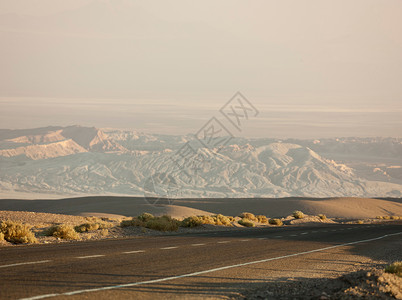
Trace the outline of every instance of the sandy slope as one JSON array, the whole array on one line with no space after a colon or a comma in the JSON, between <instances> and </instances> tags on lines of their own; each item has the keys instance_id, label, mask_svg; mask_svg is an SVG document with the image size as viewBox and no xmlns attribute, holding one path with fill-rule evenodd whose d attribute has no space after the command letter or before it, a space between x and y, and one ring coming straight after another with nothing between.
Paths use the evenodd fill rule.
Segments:
<instances>
[{"instance_id":1,"label":"sandy slope","mask_svg":"<svg viewBox=\"0 0 402 300\"><path fill-rule=\"evenodd\" d=\"M142 197L116 197L104 196L102 197L85 197L54 200L14 200L0 199L0 210L19 211L28 211L65 214L85 216L93 215L100 216L116 215L125 216L135 216L147 211L156 215L167 214L179 218L191 215L218 213L235 216L245 211L257 214L263 214L269 217L282 217L290 214L295 210L300 210L308 214L315 215L320 213L325 214L329 217L355 218L371 218L386 215L402 215L402 199L343 198L326 198L322 199L306 198L259 198L237 199L184 199L176 200L170 205L155 206L151 205Z\"/></svg>"}]
</instances>

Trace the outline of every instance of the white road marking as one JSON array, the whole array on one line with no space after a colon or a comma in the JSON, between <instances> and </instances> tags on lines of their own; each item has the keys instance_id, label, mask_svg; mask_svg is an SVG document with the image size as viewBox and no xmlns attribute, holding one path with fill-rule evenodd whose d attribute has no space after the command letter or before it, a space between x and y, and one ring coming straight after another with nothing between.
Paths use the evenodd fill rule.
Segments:
<instances>
[{"instance_id":1,"label":"white road marking","mask_svg":"<svg viewBox=\"0 0 402 300\"><path fill-rule=\"evenodd\" d=\"M145 252L145 250L136 250L132 251L122 252L126 254L139 253Z\"/></svg>"},{"instance_id":2,"label":"white road marking","mask_svg":"<svg viewBox=\"0 0 402 300\"><path fill-rule=\"evenodd\" d=\"M293 237L297 236L297 234L296 234L292 234L294 235L289 235Z\"/></svg>"},{"instance_id":3,"label":"white road marking","mask_svg":"<svg viewBox=\"0 0 402 300\"><path fill-rule=\"evenodd\" d=\"M91 256L87 256L75 257L80 259L93 258L99 257L103 257L106 255L89 255Z\"/></svg>"},{"instance_id":4,"label":"white road marking","mask_svg":"<svg viewBox=\"0 0 402 300\"><path fill-rule=\"evenodd\" d=\"M223 244L224 243L229 243L231 241L218 241L217 243Z\"/></svg>"},{"instance_id":5,"label":"white road marking","mask_svg":"<svg viewBox=\"0 0 402 300\"><path fill-rule=\"evenodd\" d=\"M272 261L297 256L319 252L341 247L346 246L367 242L383 239L390 236L400 235L402 232L390 234L374 238L363 240L345 243L313 250L296 253L277 257L269 258L261 260L220 267L197 272L174 276L151 280L118 285L101 287L102 288L96 288L79 290L57 294L53 294L41 295L28 298L24 298L20 300L34 300L41 299L58 296L67 296L91 292L116 289L160 282L162 282L176 279L196 276L200 275L224 270L239 267Z\"/></svg>"},{"instance_id":6,"label":"white road marking","mask_svg":"<svg viewBox=\"0 0 402 300\"><path fill-rule=\"evenodd\" d=\"M171 247L167 247L159 248L163 250L175 249L179 247L177 246L173 246Z\"/></svg>"},{"instance_id":7,"label":"white road marking","mask_svg":"<svg viewBox=\"0 0 402 300\"><path fill-rule=\"evenodd\" d=\"M192 246L201 246L206 245L204 243L201 243L197 244L192 244Z\"/></svg>"},{"instance_id":8,"label":"white road marking","mask_svg":"<svg viewBox=\"0 0 402 300\"><path fill-rule=\"evenodd\" d=\"M0 265L0 268L4 268L18 266L23 265L38 264L50 262L52 260L44 260L42 261L27 262L21 263L17 263L6 265Z\"/></svg>"},{"instance_id":9,"label":"white road marking","mask_svg":"<svg viewBox=\"0 0 402 300\"><path fill-rule=\"evenodd\" d=\"M275 236L275 238L282 238L284 236Z\"/></svg>"},{"instance_id":10,"label":"white road marking","mask_svg":"<svg viewBox=\"0 0 402 300\"><path fill-rule=\"evenodd\" d=\"M245 242L250 240L248 239L244 239L242 240L239 241Z\"/></svg>"},{"instance_id":11,"label":"white road marking","mask_svg":"<svg viewBox=\"0 0 402 300\"><path fill-rule=\"evenodd\" d=\"M336 229L332 229L334 230L330 230L333 232L338 231Z\"/></svg>"},{"instance_id":12,"label":"white road marking","mask_svg":"<svg viewBox=\"0 0 402 300\"><path fill-rule=\"evenodd\" d=\"M397 233L389 234L382 236L374 238L363 240L345 243L327 247L315 249L313 250L302 252L276 257L232 265L225 266L192 273L183 274L183 275L174 276L151 280L124 284L97 288L79 290L68 292L56 294L52 294L42 295L26 298L20 300L34 300L41 299L58 296L67 296L85 293L90 292L102 291L135 286L155 283L173 280L181 278L191 277L210 273L224 270L239 267L245 266L277 260L292 257L304 255L328 250L345 246L374 241L382 239L388 237L402 234L402 231Z\"/></svg>"},{"instance_id":13,"label":"white road marking","mask_svg":"<svg viewBox=\"0 0 402 300\"><path fill-rule=\"evenodd\" d=\"M268 238L263 237L261 238L257 238L260 240L264 240Z\"/></svg>"},{"instance_id":14,"label":"white road marking","mask_svg":"<svg viewBox=\"0 0 402 300\"><path fill-rule=\"evenodd\" d=\"M308 232L305 232L301 233L301 235L305 235L309 233Z\"/></svg>"}]
</instances>

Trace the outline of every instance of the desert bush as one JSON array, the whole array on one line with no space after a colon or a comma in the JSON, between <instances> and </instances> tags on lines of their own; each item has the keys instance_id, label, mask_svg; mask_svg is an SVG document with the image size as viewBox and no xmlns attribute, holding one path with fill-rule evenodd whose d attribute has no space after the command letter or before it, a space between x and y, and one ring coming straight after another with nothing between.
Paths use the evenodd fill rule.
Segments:
<instances>
[{"instance_id":1,"label":"desert bush","mask_svg":"<svg viewBox=\"0 0 402 300\"><path fill-rule=\"evenodd\" d=\"M294 211L292 215L295 219L301 219L305 217L304 213L300 211Z\"/></svg>"},{"instance_id":2,"label":"desert bush","mask_svg":"<svg viewBox=\"0 0 402 300\"><path fill-rule=\"evenodd\" d=\"M271 218L270 220L269 218L269 224L273 225L282 226L283 224L283 222L279 219L275 218Z\"/></svg>"},{"instance_id":3,"label":"desert bush","mask_svg":"<svg viewBox=\"0 0 402 300\"><path fill-rule=\"evenodd\" d=\"M202 224L209 224L216 225L216 218L215 218L211 216L205 215L201 215L203 216L199 216L197 217L201 220Z\"/></svg>"},{"instance_id":4,"label":"desert bush","mask_svg":"<svg viewBox=\"0 0 402 300\"><path fill-rule=\"evenodd\" d=\"M327 219L326 215L322 214L319 214L318 217L322 220L326 220Z\"/></svg>"},{"instance_id":5,"label":"desert bush","mask_svg":"<svg viewBox=\"0 0 402 300\"><path fill-rule=\"evenodd\" d=\"M120 226L121 227L122 227L139 226L144 227L146 223L141 221L135 217L134 217L130 220L125 220L121 221Z\"/></svg>"},{"instance_id":6,"label":"desert bush","mask_svg":"<svg viewBox=\"0 0 402 300\"><path fill-rule=\"evenodd\" d=\"M59 225L56 225L49 228L44 231L45 236L55 236L53 237L69 240L79 240L81 239L79 233L77 233L73 227L73 226L63 224Z\"/></svg>"},{"instance_id":7,"label":"desert bush","mask_svg":"<svg viewBox=\"0 0 402 300\"><path fill-rule=\"evenodd\" d=\"M145 227L150 229L162 231L175 231L179 228L180 222L177 220L166 215L159 217L154 217L153 219L149 219L145 224Z\"/></svg>"},{"instance_id":8,"label":"desert bush","mask_svg":"<svg viewBox=\"0 0 402 300\"><path fill-rule=\"evenodd\" d=\"M358 219L357 224L364 224L364 221L363 220L359 220Z\"/></svg>"},{"instance_id":9,"label":"desert bush","mask_svg":"<svg viewBox=\"0 0 402 300\"><path fill-rule=\"evenodd\" d=\"M394 215L390 217L390 219L395 220L399 220L399 216L396 216Z\"/></svg>"},{"instance_id":10,"label":"desert bush","mask_svg":"<svg viewBox=\"0 0 402 300\"><path fill-rule=\"evenodd\" d=\"M35 243L38 241L37 240L34 234L31 230L32 227L29 225L16 222L8 221L3 221L0 225L0 231L2 234L3 238L9 242L16 243Z\"/></svg>"},{"instance_id":11,"label":"desert bush","mask_svg":"<svg viewBox=\"0 0 402 300\"><path fill-rule=\"evenodd\" d=\"M243 218L237 222L239 223L239 224L246 227L253 227L255 226L253 222L252 223L249 219L245 218Z\"/></svg>"},{"instance_id":12,"label":"desert bush","mask_svg":"<svg viewBox=\"0 0 402 300\"><path fill-rule=\"evenodd\" d=\"M390 219L390 216L383 216L383 219L388 220Z\"/></svg>"},{"instance_id":13,"label":"desert bush","mask_svg":"<svg viewBox=\"0 0 402 300\"><path fill-rule=\"evenodd\" d=\"M376 216L376 219L383 219L383 216Z\"/></svg>"},{"instance_id":14,"label":"desert bush","mask_svg":"<svg viewBox=\"0 0 402 300\"><path fill-rule=\"evenodd\" d=\"M268 224L268 218L264 215L257 215L256 217L258 221L259 222L264 224Z\"/></svg>"},{"instance_id":15,"label":"desert bush","mask_svg":"<svg viewBox=\"0 0 402 300\"><path fill-rule=\"evenodd\" d=\"M138 219L139 220L145 222L146 222L155 218L156 217L149 213L142 213L141 215L137 217Z\"/></svg>"},{"instance_id":16,"label":"desert bush","mask_svg":"<svg viewBox=\"0 0 402 300\"><path fill-rule=\"evenodd\" d=\"M257 217L254 214L246 212L244 212L238 217L245 218L251 221L256 221L254 222L258 221Z\"/></svg>"},{"instance_id":17,"label":"desert bush","mask_svg":"<svg viewBox=\"0 0 402 300\"><path fill-rule=\"evenodd\" d=\"M221 214L219 214L214 216L213 217L215 221L215 225L232 226L231 220L229 219L230 218Z\"/></svg>"},{"instance_id":18,"label":"desert bush","mask_svg":"<svg viewBox=\"0 0 402 300\"><path fill-rule=\"evenodd\" d=\"M75 230L80 233L90 231L98 230L100 226L99 227L99 223L85 223L74 227Z\"/></svg>"},{"instance_id":19,"label":"desert bush","mask_svg":"<svg viewBox=\"0 0 402 300\"><path fill-rule=\"evenodd\" d=\"M203 224L203 222L201 218L197 216L191 216L189 217L188 217L183 220L182 221L180 225L182 227L190 227L190 228L199 226Z\"/></svg>"},{"instance_id":20,"label":"desert bush","mask_svg":"<svg viewBox=\"0 0 402 300\"><path fill-rule=\"evenodd\" d=\"M0 241L3 241L4 239L4 235L1 231L0 233Z\"/></svg>"},{"instance_id":21,"label":"desert bush","mask_svg":"<svg viewBox=\"0 0 402 300\"><path fill-rule=\"evenodd\" d=\"M400 277L402 277L402 261L398 261L400 262L395 262L387 266L386 265L385 272L394 274Z\"/></svg>"}]
</instances>

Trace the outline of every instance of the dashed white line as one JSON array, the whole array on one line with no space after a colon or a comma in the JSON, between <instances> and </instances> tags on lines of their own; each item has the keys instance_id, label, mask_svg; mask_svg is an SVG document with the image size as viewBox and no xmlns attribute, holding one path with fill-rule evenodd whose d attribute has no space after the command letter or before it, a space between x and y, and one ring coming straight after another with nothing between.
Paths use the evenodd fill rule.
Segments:
<instances>
[{"instance_id":1,"label":"dashed white line","mask_svg":"<svg viewBox=\"0 0 402 300\"><path fill-rule=\"evenodd\" d=\"M27 262L21 263L17 263L6 265L1 265L0 268L14 267L15 266L25 265L38 264L50 262L52 260L44 260L42 261Z\"/></svg>"},{"instance_id":2,"label":"dashed white line","mask_svg":"<svg viewBox=\"0 0 402 300\"><path fill-rule=\"evenodd\" d=\"M262 240L268 239L264 237L262 237L257 239Z\"/></svg>"},{"instance_id":3,"label":"dashed white line","mask_svg":"<svg viewBox=\"0 0 402 300\"><path fill-rule=\"evenodd\" d=\"M229 243L231 241L218 241L217 243L223 244L224 243Z\"/></svg>"},{"instance_id":4,"label":"dashed white line","mask_svg":"<svg viewBox=\"0 0 402 300\"><path fill-rule=\"evenodd\" d=\"M308 232L305 232L301 233L301 235L305 235L309 233Z\"/></svg>"},{"instance_id":5,"label":"dashed white line","mask_svg":"<svg viewBox=\"0 0 402 300\"><path fill-rule=\"evenodd\" d=\"M103 257L106 255L89 255L91 256L87 256L75 257L79 259L94 258L99 257Z\"/></svg>"},{"instance_id":6,"label":"dashed white line","mask_svg":"<svg viewBox=\"0 0 402 300\"><path fill-rule=\"evenodd\" d=\"M397 233L389 234L382 236L374 238L345 243L327 247L315 249L310 251L300 252L282 256L270 258L238 264L225 266L207 270L175 276L167 277L145 281L136 282L124 284L110 286L106 286L98 288L87 289L79 290L57 294L52 294L40 295L32 297L21 299L22 300L35 300L52 297L59 296L67 296L85 293L89 292L93 292L116 289L122 288L142 285L155 283L196 276L210 273L224 270L233 268L245 266L277 260L292 257L304 255L328 250L341 247L367 242L383 239L387 237L398 235L402 234L402 231Z\"/></svg>"},{"instance_id":7,"label":"dashed white line","mask_svg":"<svg viewBox=\"0 0 402 300\"><path fill-rule=\"evenodd\" d=\"M201 246L206 245L204 243L201 243L197 244L193 244L190 246Z\"/></svg>"},{"instance_id":8,"label":"dashed white line","mask_svg":"<svg viewBox=\"0 0 402 300\"><path fill-rule=\"evenodd\" d=\"M140 253L145 252L145 250L135 250L133 251L132 251L122 252L126 254Z\"/></svg>"},{"instance_id":9,"label":"dashed white line","mask_svg":"<svg viewBox=\"0 0 402 300\"><path fill-rule=\"evenodd\" d=\"M297 234L296 234L292 234L294 235L289 235L293 237L297 236Z\"/></svg>"},{"instance_id":10,"label":"dashed white line","mask_svg":"<svg viewBox=\"0 0 402 300\"><path fill-rule=\"evenodd\" d=\"M159 248L163 250L175 249L179 247L177 246L173 246L169 247L167 247Z\"/></svg>"},{"instance_id":11,"label":"dashed white line","mask_svg":"<svg viewBox=\"0 0 402 300\"><path fill-rule=\"evenodd\" d=\"M249 241L249 239L248 239L244 239L239 241L244 242Z\"/></svg>"}]
</instances>

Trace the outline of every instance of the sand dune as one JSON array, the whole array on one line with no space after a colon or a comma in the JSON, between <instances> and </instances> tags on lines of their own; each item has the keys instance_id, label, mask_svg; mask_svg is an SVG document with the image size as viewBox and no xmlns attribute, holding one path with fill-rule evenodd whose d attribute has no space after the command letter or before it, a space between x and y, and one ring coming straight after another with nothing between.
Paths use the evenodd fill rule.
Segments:
<instances>
[{"instance_id":1,"label":"sand dune","mask_svg":"<svg viewBox=\"0 0 402 300\"><path fill-rule=\"evenodd\" d=\"M290 214L295 210L300 210L306 213L315 215L321 213L325 214L329 217L354 218L371 218L381 215L402 215L402 199L398 198L388 199L356 198L283 198L213 199L183 199L175 200L171 205L151 206L143 197L129 197L96 196L51 200L24 200L0 199L0 210L27 211L66 214L82 216L111 216L135 216L147 212L157 215L167 214L179 218L194 215L217 213L234 216L246 211L256 214L263 214L269 217L282 217Z\"/></svg>"}]
</instances>

